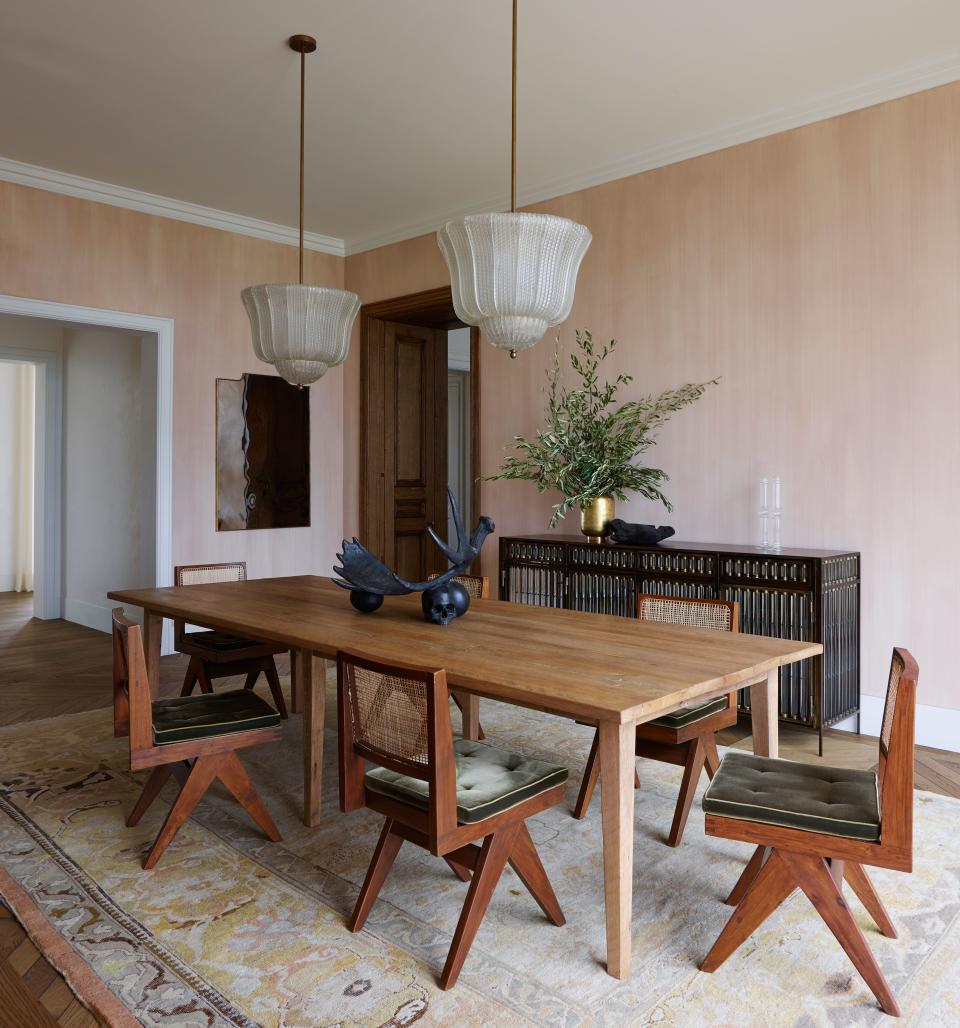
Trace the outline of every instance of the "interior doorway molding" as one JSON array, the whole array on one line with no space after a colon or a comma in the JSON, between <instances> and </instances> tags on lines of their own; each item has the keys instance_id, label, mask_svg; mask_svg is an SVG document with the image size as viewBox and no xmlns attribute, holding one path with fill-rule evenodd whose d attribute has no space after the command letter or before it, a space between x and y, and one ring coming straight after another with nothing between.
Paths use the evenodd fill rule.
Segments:
<instances>
[{"instance_id":1,"label":"interior doorway molding","mask_svg":"<svg viewBox=\"0 0 960 1028\"><path fill-rule=\"evenodd\" d=\"M45 619L62 618L62 462L63 380L62 353L26 348L0 347L0 359L33 363L38 367L35 451L37 456L35 523L35 616ZM173 567L172 536L172 468L174 319L0 294L0 313L106 328L117 328L157 336L156 565L155 586L172 585ZM172 624L164 621L162 653L173 652Z\"/></svg>"}]
</instances>

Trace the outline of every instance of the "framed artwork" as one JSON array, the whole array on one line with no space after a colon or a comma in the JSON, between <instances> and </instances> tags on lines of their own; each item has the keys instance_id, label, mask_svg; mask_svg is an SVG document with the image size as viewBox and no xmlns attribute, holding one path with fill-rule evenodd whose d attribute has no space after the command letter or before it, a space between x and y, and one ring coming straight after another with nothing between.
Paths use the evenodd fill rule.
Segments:
<instances>
[{"instance_id":1,"label":"framed artwork","mask_svg":"<svg viewBox=\"0 0 960 1028\"><path fill-rule=\"evenodd\" d=\"M216 515L218 531L303 527L310 526L310 440L309 389L299 389L274 376L245 374L239 379L216 379Z\"/></svg>"}]
</instances>

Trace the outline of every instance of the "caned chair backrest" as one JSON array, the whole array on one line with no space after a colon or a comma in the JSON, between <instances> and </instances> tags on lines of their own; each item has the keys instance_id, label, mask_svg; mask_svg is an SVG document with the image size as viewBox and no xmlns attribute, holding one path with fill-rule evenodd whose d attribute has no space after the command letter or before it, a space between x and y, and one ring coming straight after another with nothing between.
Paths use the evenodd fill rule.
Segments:
<instances>
[{"instance_id":1,"label":"caned chair backrest","mask_svg":"<svg viewBox=\"0 0 960 1028\"><path fill-rule=\"evenodd\" d=\"M152 746L152 704L142 641L141 627L126 616L122 608L118 607L112 611L113 675L114 732L116 737L129 736L131 753Z\"/></svg>"},{"instance_id":2,"label":"caned chair backrest","mask_svg":"<svg viewBox=\"0 0 960 1028\"><path fill-rule=\"evenodd\" d=\"M463 574L454 576L453 580L462 585L466 590L472 599L485 599L489 598L489 578L486 576ZM427 577L431 581L439 577L439 572L433 572Z\"/></svg>"},{"instance_id":3,"label":"caned chair backrest","mask_svg":"<svg viewBox=\"0 0 960 1028\"><path fill-rule=\"evenodd\" d=\"M246 561L201 564L174 566L174 586L187 586L242 581L247 581ZM178 619L174 619L174 644L176 649L184 639L186 630L185 621Z\"/></svg>"},{"instance_id":4,"label":"caned chair backrest","mask_svg":"<svg viewBox=\"0 0 960 1028\"><path fill-rule=\"evenodd\" d=\"M350 811L364 806L365 761L429 783L429 833L433 841L456 826L456 777L446 672L401 665L384 663L341 651L337 656L340 784L341 810Z\"/></svg>"},{"instance_id":5,"label":"caned chair backrest","mask_svg":"<svg viewBox=\"0 0 960 1028\"><path fill-rule=\"evenodd\" d=\"M881 804L881 845L897 849L909 863L912 856L913 798L915 771L915 717L916 691L919 669L910 652L902 648L893 648L879 746L878 782Z\"/></svg>"},{"instance_id":6,"label":"caned chair backrest","mask_svg":"<svg viewBox=\"0 0 960 1028\"><path fill-rule=\"evenodd\" d=\"M190 565L183 565L174 567L174 585L179 586L210 584L237 581L246 581L247 576L246 563L241 561L226 563Z\"/></svg>"},{"instance_id":7,"label":"caned chair backrest","mask_svg":"<svg viewBox=\"0 0 960 1028\"><path fill-rule=\"evenodd\" d=\"M733 632L739 632L738 612L738 605L737 601L714 600L680 597L671 597L645 594L638 597L637 604L637 617L644 620Z\"/></svg>"}]
</instances>

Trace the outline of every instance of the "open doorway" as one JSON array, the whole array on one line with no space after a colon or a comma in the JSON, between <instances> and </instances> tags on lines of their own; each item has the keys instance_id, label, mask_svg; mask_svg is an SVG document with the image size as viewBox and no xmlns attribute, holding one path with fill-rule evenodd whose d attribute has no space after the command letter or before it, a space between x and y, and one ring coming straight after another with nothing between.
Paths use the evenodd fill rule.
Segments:
<instances>
[{"instance_id":1,"label":"open doorway","mask_svg":"<svg viewBox=\"0 0 960 1028\"><path fill-rule=\"evenodd\" d=\"M427 535L428 526L449 539L453 528L447 501L447 487L453 492L469 529L478 504L479 432L479 331L464 325L455 315L449 286L361 307L360 513L362 542L402 577L412 581L424 581L431 572L446 570L446 560Z\"/></svg>"},{"instance_id":2,"label":"open doorway","mask_svg":"<svg viewBox=\"0 0 960 1028\"><path fill-rule=\"evenodd\" d=\"M105 592L121 584L166 585L171 581L171 482L173 325L172 320L0 295L0 365L29 365L34 373L32 534L34 571L33 615L45 619L63 618L108 632L110 604ZM170 631L164 631L164 651L171 646ZM4 434L4 449L11 449Z\"/></svg>"}]
</instances>

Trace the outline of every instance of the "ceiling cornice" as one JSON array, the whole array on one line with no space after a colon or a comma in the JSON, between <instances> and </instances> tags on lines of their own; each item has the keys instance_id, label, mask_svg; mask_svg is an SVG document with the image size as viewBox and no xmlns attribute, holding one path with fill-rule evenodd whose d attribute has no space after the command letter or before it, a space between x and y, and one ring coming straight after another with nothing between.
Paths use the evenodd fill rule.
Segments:
<instances>
[{"instance_id":1,"label":"ceiling cornice","mask_svg":"<svg viewBox=\"0 0 960 1028\"><path fill-rule=\"evenodd\" d=\"M946 59L918 64L889 75L875 77L849 88L695 136L677 139L653 146L569 176L558 177L521 190L518 200L522 207L823 120L960 80L960 53ZM0 181L6 181L155 215L294 246L298 243L297 229L291 227L0 157ZM435 231L450 219L472 213L506 209L510 199L504 194L422 220L344 239L310 232L305 233L305 248L338 256L352 255Z\"/></svg>"},{"instance_id":2,"label":"ceiling cornice","mask_svg":"<svg viewBox=\"0 0 960 1028\"><path fill-rule=\"evenodd\" d=\"M889 75L872 78L849 88L800 104L787 107L695 136L677 139L640 150L616 160L567 176L558 177L519 191L518 206L527 206L782 132L855 111L960 80L960 53L946 59L918 64ZM505 192L499 196L431 219L345 240L347 256L438 230L446 221L472 213L505 210L509 207L509 194Z\"/></svg>"},{"instance_id":3,"label":"ceiling cornice","mask_svg":"<svg viewBox=\"0 0 960 1028\"><path fill-rule=\"evenodd\" d=\"M293 246L298 246L298 229L247 216L161 196L0 157L0 180L145 213ZM343 239L306 231L303 243L306 249L343 257L346 253Z\"/></svg>"}]
</instances>

